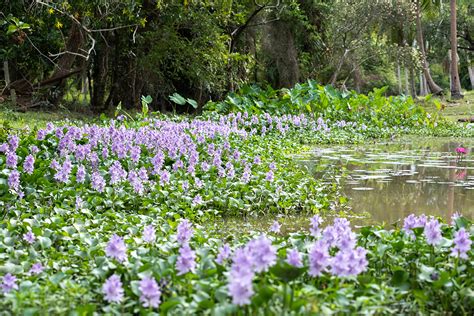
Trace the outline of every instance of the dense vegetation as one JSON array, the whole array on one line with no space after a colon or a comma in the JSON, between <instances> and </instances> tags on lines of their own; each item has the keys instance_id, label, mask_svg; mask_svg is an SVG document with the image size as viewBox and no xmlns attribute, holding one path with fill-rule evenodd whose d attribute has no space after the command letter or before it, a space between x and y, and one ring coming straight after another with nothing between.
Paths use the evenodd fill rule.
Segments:
<instances>
[{"instance_id":1,"label":"dense vegetation","mask_svg":"<svg viewBox=\"0 0 474 316\"><path fill-rule=\"evenodd\" d=\"M0 146L2 219L0 241L2 288L1 309L15 313L51 314L73 311L79 314L104 313L114 314L159 312L163 314L202 313L233 314L328 313L332 312L396 313L439 312L468 313L474 309L471 238L474 228L468 220L456 216L452 225L441 224L436 218L410 216L404 221L403 229L386 230L381 227L365 227L354 233L347 219L336 217L333 224L323 222L322 218L340 211L343 202L336 182L324 184L303 170L288 154L299 152L305 144L356 142L415 131L467 130L428 113L408 97L383 97L380 89L366 96L354 93L344 94L310 82L288 90L255 90L230 96L222 102L207 105L214 110L197 117L165 116L147 111L150 98L142 98L142 114L132 116L119 108L115 119L103 119L94 123L64 122L36 130L11 131L3 135L4 143ZM307 226L297 233L284 235L277 221L263 231L245 231L239 236L199 226L218 217L241 217L283 213L313 216Z\"/></svg>"},{"instance_id":2,"label":"dense vegetation","mask_svg":"<svg viewBox=\"0 0 474 316\"><path fill-rule=\"evenodd\" d=\"M387 94L425 95L450 90L450 75L466 90L474 84L473 52L474 8L470 1L457 0L455 30L452 29L453 11L446 1L416 0L379 1L317 0L256 1L252 0L162 1L111 0L11 1L3 0L0 14L0 57L9 69L10 85L2 92L6 98L14 88L21 108L47 108L64 106L83 111L106 112L121 103L126 108L140 108L140 95L151 95L157 101L155 110L171 110L175 99L170 97L176 92L196 102L178 109L189 112L211 100L221 100L228 94L250 84L269 85L275 88L290 87L309 79L346 89L367 93L375 87L388 86ZM454 44L459 59L453 62L448 52Z\"/></svg>"}]
</instances>

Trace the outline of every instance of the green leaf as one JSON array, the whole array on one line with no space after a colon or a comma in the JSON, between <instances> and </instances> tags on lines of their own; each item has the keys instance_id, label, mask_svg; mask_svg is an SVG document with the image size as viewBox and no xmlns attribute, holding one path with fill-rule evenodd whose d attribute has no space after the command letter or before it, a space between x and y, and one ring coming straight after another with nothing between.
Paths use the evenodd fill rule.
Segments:
<instances>
[{"instance_id":1,"label":"green leaf","mask_svg":"<svg viewBox=\"0 0 474 316\"><path fill-rule=\"evenodd\" d=\"M180 300L177 298L171 298L164 302L160 305L160 309L163 314L165 314L171 309L176 306L180 304Z\"/></svg>"},{"instance_id":2,"label":"green leaf","mask_svg":"<svg viewBox=\"0 0 474 316\"><path fill-rule=\"evenodd\" d=\"M41 236L37 238L43 250L48 249L51 247L52 242L50 238Z\"/></svg>"},{"instance_id":3,"label":"green leaf","mask_svg":"<svg viewBox=\"0 0 474 316\"><path fill-rule=\"evenodd\" d=\"M188 99L190 98L186 99L187 103L191 105L194 109L197 109L198 105L196 101L192 99Z\"/></svg>"},{"instance_id":4,"label":"green leaf","mask_svg":"<svg viewBox=\"0 0 474 316\"><path fill-rule=\"evenodd\" d=\"M305 269L306 268L299 268L295 267L283 262L279 262L278 264L273 266L270 270L271 273L281 280L285 282L289 282L296 279L304 273Z\"/></svg>"},{"instance_id":5,"label":"green leaf","mask_svg":"<svg viewBox=\"0 0 474 316\"><path fill-rule=\"evenodd\" d=\"M186 104L186 99L179 94L177 93L175 93L169 97L171 101L177 104L182 105Z\"/></svg>"}]
</instances>

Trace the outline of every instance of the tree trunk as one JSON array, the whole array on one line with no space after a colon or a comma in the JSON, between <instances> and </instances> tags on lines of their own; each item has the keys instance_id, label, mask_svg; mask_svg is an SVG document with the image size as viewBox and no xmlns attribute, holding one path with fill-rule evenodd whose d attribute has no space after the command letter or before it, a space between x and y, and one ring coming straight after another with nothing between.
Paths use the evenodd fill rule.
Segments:
<instances>
[{"instance_id":1,"label":"tree trunk","mask_svg":"<svg viewBox=\"0 0 474 316\"><path fill-rule=\"evenodd\" d=\"M76 53L79 53L80 49L84 42L84 38L81 27L76 23L72 23L71 28L68 35L67 41L65 47L65 52L61 57L53 74L48 80L53 80L56 78L61 78L56 85L57 92L54 97L50 98L50 102L56 107L62 99L64 95L65 91L65 85L67 77L66 75L70 73L75 61L77 56Z\"/></svg>"},{"instance_id":2,"label":"tree trunk","mask_svg":"<svg viewBox=\"0 0 474 316\"><path fill-rule=\"evenodd\" d=\"M5 80L5 86L7 87L11 84L10 79L9 64L7 60L6 59L3 63L4 76ZM16 106L17 99L16 96L16 92L14 88L10 88L10 95L13 106Z\"/></svg>"},{"instance_id":3,"label":"tree trunk","mask_svg":"<svg viewBox=\"0 0 474 316\"><path fill-rule=\"evenodd\" d=\"M415 74L413 68L410 68L410 94L414 99L417 96L416 91L415 78Z\"/></svg>"},{"instance_id":4,"label":"tree trunk","mask_svg":"<svg viewBox=\"0 0 474 316\"><path fill-rule=\"evenodd\" d=\"M457 29L456 6L456 0L450 0L450 11L451 15L450 20L450 30L451 52L450 74L451 82L451 99L460 99L464 96L461 93L461 88L458 69L457 44Z\"/></svg>"},{"instance_id":5,"label":"tree trunk","mask_svg":"<svg viewBox=\"0 0 474 316\"><path fill-rule=\"evenodd\" d=\"M421 73L420 74L420 91L419 95L422 96L426 96L429 92L426 79L423 72Z\"/></svg>"},{"instance_id":6,"label":"tree trunk","mask_svg":"<svg viewBox=\"0 0 474 316\"><path fill-rule=\"evenodd\" d=\"M432 93L436 95L442 94L443 90L435 83L431 76L425 50L424 44L424 40L422 31L421 18L421 9L420 0L416 0L416 19L417 39L420 50L421 60L424 76L426 79L429 88Z\"/></svg>"},{"instance_id":7,"label":"tree trunk","mask_svg":"<svg viewBox=\"0 0 474 316\"><path fill-rule=\"evenodd\" d=\"M100 113L107 110L106 100L105 96L107 88L108 59L108 49L106 44L99 41L96 45L92 73L92 80L93 84L92 88L91 107L92 111L96 113Z\"/></svg>"},{"instance_id":8,"label":"tree trunk","mask_svg":"<svg viewBox=\"0 0 474 316\"><path fill-rule=\"evenodd\" d=\"M354 80L355 88L358 93L360 93L362 89L362 74L361 69L357 61L355 61L354 64Z\"/></svg>"},{"instance_id":9,"label":"tree trunk","mask_svg":"<svg viewBox=\"0 0 474 316\"><path fill-rule=\"evenodd\" d=\"M409 82L408 69L406 68L404 69L405 81L405 94L408 95L410 94Z\"/></svg>"},{"instance_id":10,"label":"tree trunk","mask_svg":"<svg viewBox=\"0 0 474 316\"><path fill-rule=\"evenodd\" d=\"M296 49L294 38L291 27L287 21L277 20L267 26L268 36L265 45L265 49L271 57L272 60L276 66L278 74L276 78L276 84L277 88L289 88L294 86L298 82L300 74L298 60L298 53Z\"/></svg>"},{"instance_id":11,"label":"tree trunk","mask_svg":"<svg viewBox=\"0 0 474 316\"><path fill-rule=\"evenodd\" d=\"M469 62L471 61L468 61L468 71L471 84L471 89L474 90L474 65Z\"/></svg>"},{"instance_id":12,"label":"tree trunk","mask_svg":"<svg viewBox=\"0 0 474 316\"><path fill-rule=\"evenodd\" d=\"M349 52L349 49L345 49L344 53L340 60L338 65L330 80L330 84L334 86L337 80L338 76L343 64L344 64L345 60L346 57Z\"/></svg>"},{"instance_id":13,"label":"tree trunk","mask_svg":"<svg viewBox=\"0 0 474 316\"><path fill-rule=\"evenodd\" d=\"M398 89L398 93L401 94L403 93L402 88L402 83L401 72L399 59L397 57L397 73Z\"/></svg>"}]
</instances>

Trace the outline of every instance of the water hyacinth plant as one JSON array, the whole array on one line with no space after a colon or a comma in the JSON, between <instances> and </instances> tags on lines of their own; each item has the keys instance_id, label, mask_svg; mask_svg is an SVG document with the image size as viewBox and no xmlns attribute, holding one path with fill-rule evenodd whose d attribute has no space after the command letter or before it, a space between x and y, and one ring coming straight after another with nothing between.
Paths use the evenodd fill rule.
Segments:
<instances>
[{"instance_id":1,"label":"water hyacinth plant","mask_svg":"<svg viewBox=\"0 0 474 316\"><path fill-rule=\"evenodd\" d=\"M200 117L142 117L138 119L105 120L96 124L48 124L45 129L6 136L0 147L0 206L3 211L0 227L0 266L1 288L0 310L16 314L30 313L45 314L135 314L152 312L171 315L192 314L315 314L335 311L340 313L439 312L461 313L472 309L472 224L462 217L455 218L453 224L447 225L435 218L410 216L405 219L403 229L386 230L381 227L365 227L355 231L347 219L321 220L333 210L342 210L338 184L330 179L316 180L287 155L298 151L303 143L353 142L381 135L390 136L406 127L393 125L370 127L358 121L332 120L313 115L283 115L232 113L227 115L210 114ZM244 230L237 237L203 227L217 217L288 214L307 214L308 222L303 231L287 234L279 216L269 230L256 232Z\"/></svg>"}]
</instances>

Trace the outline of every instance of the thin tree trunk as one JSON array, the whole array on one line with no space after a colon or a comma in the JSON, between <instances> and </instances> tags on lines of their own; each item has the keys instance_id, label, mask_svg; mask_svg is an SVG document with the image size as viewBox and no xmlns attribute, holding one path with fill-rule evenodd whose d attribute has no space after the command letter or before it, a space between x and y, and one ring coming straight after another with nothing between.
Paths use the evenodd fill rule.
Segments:
<instances>
[{"instance_id":1,"label":"thin tree trunk","mask_svg":"<svg viewBox=\"0 0 474 316\"><path fill-rule=\"evenodd\" d=\"M401 72L399 59L397 57L397 73L398 89L398 93L401 94L403 93L402 88L402 83Z\"/></svg>"},{"instance_id":2,"label":"thin tree trunk","mask_svg":"<svg viewBox=\"0 0 474 316\"><path fill-rule=\"evenodd\" d=\"M464 97L461 93L461 86L459 76L458 68L457 47L457 28L456 5L456 0L450 0L450 11L451 15L450 22L450 30L451 52L450 74L451 82L451 99L460 99Z\"/></svg>"},{"instance_id":3,"label":"thin tree trunk","mask_svg":"<svg viewBox=\"0 0 474 316\"><path fill-rule=\"evenodd\" d=\"M79 52L84 40L81 27L76 23L72 23L71 28L68 35L67 41L65 47L65 51L59 60L57 67L50 79L63 77L66 74L70 73L76 59L75 53ZM54 97L50 99L51 103L56 107L62 99L66 89L65 88L66 78L61 80L57 82L58 92Z\"/></svg>"},{"instance_id":4,"label":"thin tree trunk","mask_svg":"<svg viewBox=\"0 0 474 316\"><path fill-rule=\"evenodd\" d=\"M469 62L471 61L468 61L468 71L471 84L471 89L474 90L474 65Z\"/></svg>"},{"instance_id":5,"label":"thin tree trunk","mask_svg":"<svg viewBox=\"0 0 474 316\"><path fill-rule=\"evenodd\" d=\"M409 81L408 71L407 68L404 68L405 82L405 94L408 95L410 94Z\"/></svg>"},{"instance_id":6,"label":"thin tree trunk","mask_svg":"<svg viewBox=\"0 0 474 316\"><path fill-rule=\"evenodd\" d=\"M414 99L417 95L416 92L415 75L413 68L410 68L410 94Z\"/></svg>"},{"instance_id":7,"label":"thin tree trunk","mask_svg":"<svg viewBox=\"0 0 474 316\"><path fill-rule=\"evenodd\" d=\"M3 63L3 67L5 80L6 87L7 87L11 84L10 79L9 64L7 60L6 59ZM16 106L16 92L14 88L10 88L10 95L13 106Z\"/></svg>"},{"instance_id":8,"label":"thin tree trunk","mask_svg":"<svg viewBox=\"0 0 474 316\"><path fill-rule=\"evenodd\" d=\"M345 49L343 56L342 56L336 69L331 78L330 83L330 84L334 86L337 80L338 76L346 57L349 52L349 49Z\"/></svg>"},{"instance_id":9,"label":"thin tree trunk","mask_svg":"<svg viewBox=\"0 0 474 316\"><path fill-rule=\"evenodd\" d=\"M420 80L420 91L419 95L421 96L425 96L429 93L427 87L425 76L424 75L422 71L420 74L419 82Z\"/></svg>"},{"instance_id":10,"label":"thin tree trunk","mask_svg":"<svg viewBox=\"0 0 474 316\"><path fill-rule=\"evenodd\" d=\"M426 53L424 45L424 40L422 31L421 18L421 9L420 0L416 0L416 19L417 39L420 50L422 69L423 67L423 72L430 90L434 95L442 94L443 90L435 83L431 76L428 62L426 57Z\"/></svg>"}]
</instances>

